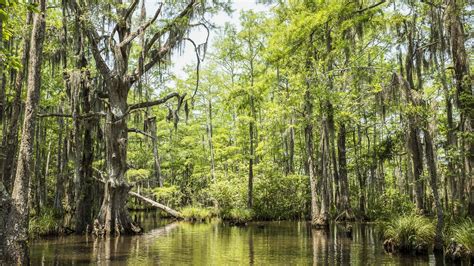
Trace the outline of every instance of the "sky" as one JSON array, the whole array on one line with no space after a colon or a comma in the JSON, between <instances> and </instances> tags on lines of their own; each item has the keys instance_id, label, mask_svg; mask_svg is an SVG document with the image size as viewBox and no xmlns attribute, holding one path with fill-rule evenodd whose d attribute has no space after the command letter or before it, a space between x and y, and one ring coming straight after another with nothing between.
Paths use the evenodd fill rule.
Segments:
<instances>
[{"instance_id":1,"label":"sky","mask_svg":"<svg viewBox=\"0 0 474 266\"><path fill-rule=\"evenodd\" d=\"M232 4L233 13L229 15L224 12L220 12L212 17L212 22L219 27L223 27L227 21L237 26L239 23L239 16L240 12L245 11L252 10L256 12L267 11L269 7L262 4L255 3L255 0L234 0ZM186 74L183 70L187 65L196 66L196 57L193 46L187 43L182 54L178 53L173 53L172 60L173 66L170 70L177 76L180 78L185 78ZM205 42L207 33L205 29L197 28L190 33L190 38L198 45ZM210 31L209 41L207 50L210 51L214 42L215 37L218 33L218 28ZM201 64L201 66L206 65L206 58Z\"/></svg>"}]
</instances>

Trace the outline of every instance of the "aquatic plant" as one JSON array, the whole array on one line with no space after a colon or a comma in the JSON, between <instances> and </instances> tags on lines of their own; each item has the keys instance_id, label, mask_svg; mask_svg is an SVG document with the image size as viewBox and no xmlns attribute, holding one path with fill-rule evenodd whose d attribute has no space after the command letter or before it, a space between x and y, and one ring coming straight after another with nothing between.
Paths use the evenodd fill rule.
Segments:
<instances>
[{"instance_id":1,"label":"aquatic plant","mask_svg":"<svg viewBox=\"0 0 474 266\"><path fill-rule=\"evenodd\" d=\"M387 252L416 252L418 253L425 252L431 247L435 237L435 226L428 218L415 214L412 214L396 218L386 224L383 232L384 238L384 247Z\"/></svg>"}]
</instances>

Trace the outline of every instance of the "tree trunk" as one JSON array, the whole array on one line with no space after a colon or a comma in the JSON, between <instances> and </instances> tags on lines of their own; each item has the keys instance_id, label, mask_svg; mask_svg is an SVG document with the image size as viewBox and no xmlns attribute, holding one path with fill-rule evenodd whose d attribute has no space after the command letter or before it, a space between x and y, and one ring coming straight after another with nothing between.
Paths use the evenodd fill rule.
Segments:
<instances>
[{"instance_id":1,"label":"tree trunk","mask_svg":"<svg viewBox=\"0 0 474 266\"><path fill-rule=\"evenodd\" d=\"M305 100L305 123L304 132L307 162L307 165L310 183L311 197L311 224L314 226L318 226L318 219L320 214L320 210L318 205L317 186L316 176L315 174L316 166L314 161L313 138L313 126L312 122L313 108L312 98L309 89L307 89L305 95L304 102Z\"/></svg>"},{"instance_id":2,"label":"tree trunk","mask_svg":"<svg viewBox=\"0 0 474 266\"><path fill-rule=\"evenodd\" d=\"M27 96L25 106L25 115L23 123L23 132L20 144L20 148L18 161L12 195L12 206L7 220L6 227L7 259L17 264L29 264L28 241L28 224L29 220L28 197L28 189L31 172L31 165L33 157L33 148L37 107L39 102L41 78L42 51L44 38L46 1L40 0L40 12L34 15L31 43L30 56L29 54L30 63L28 69Z\"/></svg>"},{"instance_id":3,"label":"tree trunk","mask_svg":"<svg viewBox=\"0 0 474 266\"><path fill-rule=\"evenodd\" d=\"M472 117L474 106L472 84L472 80L470 76L469 63L469 58L467 55L465 45L465 35L460 13L462 9L461 1L448 0L448 25L450 34L451 52L454 65L457 105L460 111L460 129L464 132L472 135L473 127ZM474 217L474 178L472 174L472 167L474 163L474 143L468 138L464 137L460 139L462 143L461 152L463 156L463 163L464 167L461 168L461 179L459 192L460 194L461 204L464 203L464 199L465 181L469 184L466 192L469 194L468 211L470 215ZM467 176L471 180L465 180Z\"/></svg>"},{"instance_id":4,"label":"tree trunk","mask_svg":"<svg viewBox=\"0 0 474 266\"><path fill-rule=\"evenodd\" d=\"M408 139L408 145L413 163L413 170L415 186L415 200L417 209L422 213L424 212L424 204L423 199L424 199L422 175L423 175L423 150L419 135L420 131L418 123L419 123L419 115L415 113L416 114L409 114L408 121L409 126ZM419 106L419 103L413 99L412 90L416 90L413 77L413 71L414 67L413 58L415 54L414 40L415 24L413 21L410 26L406 26L407 34L407 45L408 45L406 58L405 59L405 73L406 77L405 92L406 92L407 102L413 104L413 106ZM421 89L421 79L420 74L418 74L419 80L418 89Z\"/></svg>"},{"instance_id":5,"label":"tree trunk","mask_svg":"<svg viewBox=\"0 0 474 266\"><path fill-rule=\"evenodd\" d=\"M248 198L247 207L252 209L253 205L253 180L254 178L253 167L255 156L254 144L254 140L255 128L254 130L255 122L255 114L254 99L253 95L250 96L250 106L251 120L249 123L249 132L250 148L249 165L248 186Z\"/></svg>"},{"instance_id":6,"label":"tree trunk","mask_svg":"<svg viewBox=\"0 0 474 266\"><path fill-rule=\"evenodd\" d=\"M125 174L127 170L127 149L128 131L126 117L128 110L127 98L129 86L121 80L113 79L108 90L109 93L110 107L107 113L105 131L108 181L107 179L104 190L104 198L97 218L101 233L108 235L118 235L122 233L138 233L141 229L133 224L126 206L126 204L131 186L125 181Z\"/></svg>"},{"instance_id":7,"label":"tree trunk","mask_svg":"<svg viewBox=\"0 0 474 266\"><path fill-rule=\"evenodd\" d=\"M423 213L424 212L423 193L423 184L421 179L423 172L423 155L421 142L418 134L419 130L412 120L409 126L409 148L412 158L414 175L415 189L415 198L416 206L419 211Z\"/></svg>"},{"instance_id":8,"label":"tree trunk","mask_svg":"<svg viewBox=\"0 0 474 266\"><path fill-rule=\"evenodd\" d=\"M338 144L338 149L339 171L340 185L340 190L341 198L340 196L341 204L340 203L342 212L338 216L338 220L354 220L354 215L350 203L349 182L348 184L347 170L346 147L346 131L345 126L342 122L339 127Z\"/></svg>"},{"instance_id":9,"label":"tree trunk","mask_svg":"<svg viewBox=\"0 0 474 266\"><path fill-rule=\"evenodd\" d=\"M364 217L366 216L366 195L365 197L366 191L366 172L364 169L364 174L363 172L362 174L360 161L361 157L362 142L361 131L360 126L357 126L357 142L356 139L356 135L354 131L353 137L353 141L355 149L355 159L356 165L359 167L356 167L356 173L360 191L359 200L359 210L360 214Z\"/></svg>"},{"instance_id":10,"label":"tree trunk","mask_svg":"<svg viewBox=\"0 0 474 266\"><path fill-rule=\"evenodd\" d=\"M290 125L291 125L289 130L290 130L289 138L288 151L288 156L289 162L288 160L289 168L289 173L292 174L294 173L294 164L295 144L295 134L294 127L295 121L294 116L292 113L291 120Z\"/></svg>"},{"instance_id":11,"label":"tree trunk","mask_svg":"<svg viewBox=\"0 0 474 266\"><path fill-rule=\"evenodd\" d=\"M148 126L150 129L150 133L152 137L153 154L154 160L154 170L155 178L158 183L160 187L163 187L163 183L161 171L161 164L159 155L158 150L158 144L156 128L157 127L156 122L156 117L151 117L149 118L148 119Z\"/></svg>"},{"instance_id":12,"label":"tree trunk","mask_svg":"<svg viewBox=\"0 0 474 266\"><path fill-rule=\"evenodd\" d=\"M24 38L23 49L21 59L21 66L17 72L14 85L14 89L15 95L12 104L12 108L10 120L10 124L8 128L6 145L5 150L5 159L3 167L3 180L7 191L11 193L12 187L11 182L13 177L12 174L15 170L18 146L18 138L19 124L21 109L21 105L22 87L28 61L28 57L30 49L30 35L28 32ZM31 25L32 17L31 12L27 12L27 25Z\"/></svg>"},{"instance_id":13,"label":"tree trunk","mask_svg":"<svg viewBox=\"0 0 474 266\"><path fill-rule=\"evenodd\" d=\"M444 221L443 210L441 202L439 197L438 188L437 182L438 182L437 172L434 149L431 134L428 129L423 130L424 134L425 142L425 154L428 168L430 175L430 183L436 208L437 216L437 221L435 243L435 251L442 252L443 250L443 233Z\"/></svg>"},{"instance_id":14,"label":"tree trunk","mask_svg":"<svg viewBox=\"0 0 474 266\"><path fill-rule=\"evenodd\" d=\"M316 222L317 226L322 227L327 227L329 224L329 216L328 212L329 210L330 198L329 181L331 173L330 170L331 161L329 133L327 117L322 116L321 126L320 143L319 150L318 173L320 180L320 185L319 183L321 198L321 203L320 212Z\"/></svg>"},{"instance_id":15,"label":"tree trunk","mask_svg":"<svg viewBox=\"0 0 474 266\"><path fill-rule=\"evenodd\" d=\"M213 137L213 124L212 105L212 98L211 96L208 100L208 140L210 153L211 167L211 180L214 181L215 179L215 163L214 156Z\"/></svg>"},{"instance_id":16,"label":"tree trunk","mask_svg":"<svg viewBox=\"0 0 474 266\"><path fill-rule=\"evenodd\" d=\"M93 170L92 166L93 162L93 142L92 133L95 121L95 119L88 119L83 122L83 130L84 134L82 140L82 155L80 163L80 168L79 175L80 179L77 184L79 187L79 194L75 194L75 221L74 228L77 233L83 233L87 227L92 225L92 206L94 197L92 192L93 186ZM92 98L88 79L86 73L83 73L86 77L81 78L82 88L82 111L85 113L91 113L91 104L89 100Z\"/></svg>"},{"instance_id":17,"label":"tree trunk","mask_svg":"<svg viewBox=\"0 0 474 266\"><path fill-rule=\"evenodd\" d=\"M64 169L67 162L66 157L67 159L67 140L63 137L64 125L64 119L61 117L58 118L59 132L58 137L57 160L57 174L56 181L55 194L53 206L57 214L62 217L64 213L64 209L62 204L62 200L64 195ZM62 107L60 107L58 112L62 113Z\"/></svg>"}]
</instances>

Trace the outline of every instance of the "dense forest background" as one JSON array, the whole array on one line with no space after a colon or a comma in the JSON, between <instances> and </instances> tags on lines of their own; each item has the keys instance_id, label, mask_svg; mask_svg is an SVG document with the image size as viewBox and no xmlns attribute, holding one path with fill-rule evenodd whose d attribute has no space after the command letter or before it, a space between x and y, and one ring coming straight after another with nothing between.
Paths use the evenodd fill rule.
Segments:
<instances>
[{"instance_id":1,"label":"dense forest background","mask_svg":"<svg viewBox=\"0 0 474 266\"><path fill-rule=\"evenodd\" d=\"M2 198L2 225L13 232L10 241L24 245L29 227L53 223L55 230L81 232L94 229L106 233L137 232L141 229L132 221L126 208L141 209L149 207L128 195L130 190L175 209L186 206L209 207L222 216L247 213L254 219L310 219L315 226L324 226L331 220L373 220L413 212L436 217L441 233L443 220L474 215L473 139L472 122L474 100L472 85L472 2L459 0L330 1L263 1L269 10L262 13L248 11L239 13L239 24L215 27L214 14L232 11L230 2L204 0L174 1L152 4L145 1L95 0L29 1L0 0L1 53L0 70L0 170ZM173 74L172 61L186 47L195 50L184 75ZM213 42L196 43L188 34L197 28Z\"/></svg>"}]
</instances>

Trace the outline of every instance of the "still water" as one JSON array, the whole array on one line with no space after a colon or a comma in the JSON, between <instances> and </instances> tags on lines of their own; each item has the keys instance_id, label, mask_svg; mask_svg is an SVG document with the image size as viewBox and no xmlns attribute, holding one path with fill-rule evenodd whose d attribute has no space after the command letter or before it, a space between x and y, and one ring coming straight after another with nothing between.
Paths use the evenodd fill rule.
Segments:
<instances>
[{"instance_id":1,"label":"still water","mask_svg":"<svg viewBox=\"0 0 474 266\"><path fill-rule=\"evenodd\" d=\"M95 239L89 236L72 236L33 240L30 247L32 265L227 265L444 265L444 261L436 259L433 255L417 256L398 256L386 254L383 250L382 244L378 238L374 226L361 224L354 225L352 238L348 237L341 226L333 225L328 233L311 229L306 222L291 221L273 222L256 222L243 227L231 226L217 221L205 223L174 222L160 219L154 214L136 215L145 230L144 234L137 236L125 236L109 239Z\"/></svg>"}]
</instances>

